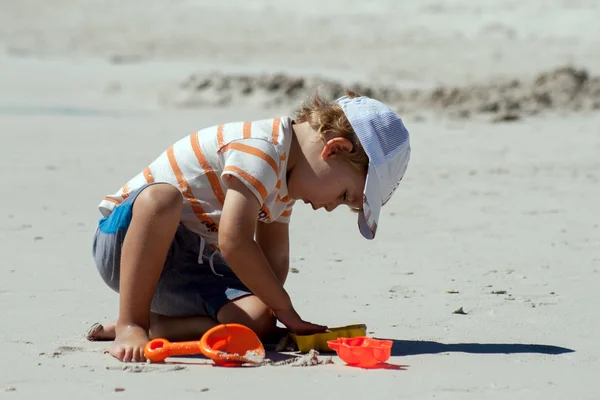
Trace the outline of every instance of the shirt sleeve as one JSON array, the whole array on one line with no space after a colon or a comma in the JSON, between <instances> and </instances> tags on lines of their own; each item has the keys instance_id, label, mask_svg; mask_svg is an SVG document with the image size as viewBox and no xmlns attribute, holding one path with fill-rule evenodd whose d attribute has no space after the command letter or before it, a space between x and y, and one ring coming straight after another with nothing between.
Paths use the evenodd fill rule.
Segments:
<instances>
[{"instance_id":1,"label":"shirt sleeve","mask_svg":"<svg viewBox=\"0 0 600 400\"><path fill-rule=\"evenodd\" d=\"M267 198L275 192L279 173L279 155L274 145L264 139L242 139L230 142L220 150L223 157L223 171L221 177L224 183L227 185L229 176L234 176L243 183L255 195L261 206L266 202Z\"/></svg>"},{"instance_id":2,"label":"shirt sleeve","mask_svg":"<svg viewBox=\"0 0 600 400\"><path fill-rule=\"evenodd\" d=\"M274 221L276 222L289 224L291 219L292 212L295 201L292 201L287 204L285 209L281 216Z\"/></svg>"}]
</instances>

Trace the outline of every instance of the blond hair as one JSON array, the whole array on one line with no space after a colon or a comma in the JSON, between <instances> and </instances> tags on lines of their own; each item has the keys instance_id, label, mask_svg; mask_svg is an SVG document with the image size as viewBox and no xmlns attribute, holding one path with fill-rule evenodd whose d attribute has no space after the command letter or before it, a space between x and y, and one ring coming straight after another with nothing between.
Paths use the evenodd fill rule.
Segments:
<instances>
[{"instance_id":1,"label":"blond hair","mask_svg":"<svg viewBox=\"0 0 600 400\"><path fill-rule=\"evenodd\" d=\"M348 161L352 166L362 171L367 171L369 163L369 159L345 114L339 104L327 102L316 91L313 97L306 102L296 111L295 118L295 123L301 123L308 122L309 126L318 133L323 140L326 140L326 134L331 134L348 139L353 145L352 150L341 153L342 157ZM347 89L345 94L350 98L360 97L361 96Z\"/></svg>"}]
</instances>

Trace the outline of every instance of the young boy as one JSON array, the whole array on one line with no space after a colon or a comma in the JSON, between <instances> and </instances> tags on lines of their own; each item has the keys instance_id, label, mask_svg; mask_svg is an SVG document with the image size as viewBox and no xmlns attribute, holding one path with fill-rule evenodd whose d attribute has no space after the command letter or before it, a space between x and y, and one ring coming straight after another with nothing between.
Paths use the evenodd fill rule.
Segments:
<instances>
[{"instance_id":1,"label":"young boy","mask_svg":"<svg viewBox=\"0 0 600 400\"><path fill-rule=\"evenodd\" d=\"M94 238L93 254L101 276L108 286L121 294L117 324L97 325L88 336L91 340L114 339L109 352L121 361L145 361L143 350L150 337L162 337L172 340L194 340L219 323L239 323L251 327L261 338L274 331L278 319L289 331L299 334L322 332L326 327L305 321L296 312L284 287L289 265L289 240L288 227L293 206L296 200L330 211L343 204L357 211L360 233L369 240L374 238L381 208L391 197L404 175L410 156L409 135L400 118L379 101L348 92L346 96L328 104L317 95L298 110L294 119L286 117L252 122L231 123L203 129L178 141L113 195L106 196L98 207L103 215Z\"/></svg>"}]
</instances>

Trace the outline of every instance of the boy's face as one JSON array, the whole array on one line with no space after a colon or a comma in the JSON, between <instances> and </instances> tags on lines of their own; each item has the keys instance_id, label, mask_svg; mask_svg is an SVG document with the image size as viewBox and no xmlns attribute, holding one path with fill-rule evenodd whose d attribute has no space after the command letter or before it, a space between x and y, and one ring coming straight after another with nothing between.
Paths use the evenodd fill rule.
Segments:
<instances>
[{"instance_id":1,"label":"boy's face","mask_svg":"<svg viewBox=\"0 0 600 400\"><path fill-rule=\"evenodd\" d=\"M352 208L362 209L363 192L366 178L366 171L363 172L354 167L339 154L343 151L349 151L352 147L352 143L345 138L335 137L325 142L321 141L315 142L314 147L305 153L306 160L299 169L290 175L287 184L289 193L292 199L300 200L312 206L314 210L323 208L330 212L340 205L344 204Z\"/></svg>"}]
</instances>

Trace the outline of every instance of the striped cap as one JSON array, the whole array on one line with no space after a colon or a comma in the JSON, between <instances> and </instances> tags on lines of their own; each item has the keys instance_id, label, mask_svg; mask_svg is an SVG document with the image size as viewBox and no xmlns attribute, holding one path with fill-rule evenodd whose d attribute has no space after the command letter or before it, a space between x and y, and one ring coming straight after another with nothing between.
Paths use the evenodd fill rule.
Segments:
<instances>
[{"instance_id":1,"label":"striped cap","mask_svg":"<svg viewBox=\"0 0 600 400\"><path fill-rule=\"evenodd\" d=\"M368 97L349 98L345 96L337 100L353 128L369 159L369 164L363 196L363 210L359 213L358 222L360 232L366 239L374 239L382 206L387 203L397 188L405 173L410 157L410 151L409 134L400 117L384 104Z\"/></svg>"}]
</instances>

